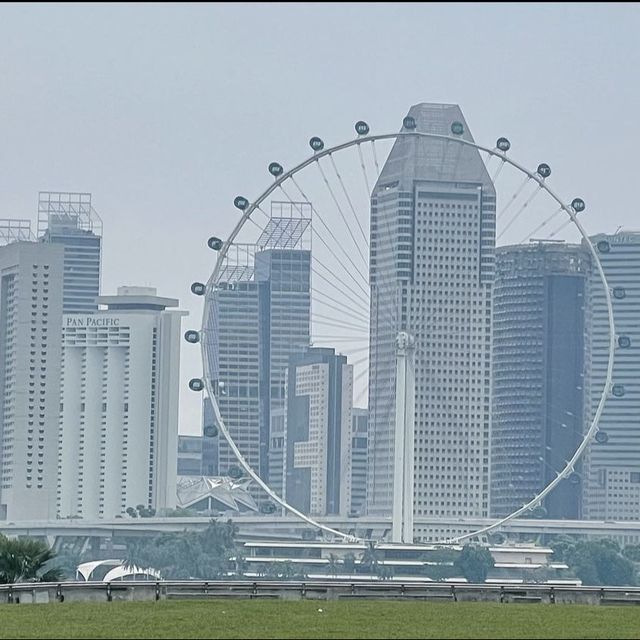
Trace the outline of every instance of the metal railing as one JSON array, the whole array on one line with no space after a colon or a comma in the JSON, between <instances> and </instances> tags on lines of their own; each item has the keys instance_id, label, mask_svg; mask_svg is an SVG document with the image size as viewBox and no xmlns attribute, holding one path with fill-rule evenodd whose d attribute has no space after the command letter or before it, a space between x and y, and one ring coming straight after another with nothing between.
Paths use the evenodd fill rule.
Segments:
<instances>
[{"instance_id":1,"label":"metal railing","mask_svg":"<svg viewBox=\"0 0 640 640\"><path fill-rule=\"evenodd\" d=\"M268 580L224 580L198 581L142 580L137 581L33 583L19 583L0 586L0 604L15 604L29 602L48 602L138 600L154 601L168 599L243 598L325 599L366 598L428 600L518 602L613 604L629 604L640 605L640 587L620 587L572 586L557 584L484 584L382 581L370 582L321 580L298 581Z\"/></svg>"}]
</instances>

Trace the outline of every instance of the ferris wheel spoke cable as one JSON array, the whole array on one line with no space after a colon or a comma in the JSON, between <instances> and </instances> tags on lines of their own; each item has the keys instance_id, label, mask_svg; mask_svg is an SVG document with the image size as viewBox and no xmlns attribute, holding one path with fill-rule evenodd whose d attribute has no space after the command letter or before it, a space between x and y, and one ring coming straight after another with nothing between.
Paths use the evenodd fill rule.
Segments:
<instances>
[{"instance_id":1,"label":"ferris wheel spoke cable","mask_svg":"<svg viewBox=\"0 0 640 640\"><path fill-rule=\"evenodd\" d=\"M337 299L329 295L325 292L312 287L311 290L315 295L314 301L325 306L329 307L346 315L350 315L355 317L355 319L362 320L369 322L369 317L366 308L358 306L351 306L348 311L344 309L345 302ZM340 306L335 306L322 300L318 299L318 295L325 298Z\"/></svg>"},{"instance_id":2,"label":"ferris wheel spoke cable","mask_svg":"<svg viewBox=\"0 0 640 640\"><path fill-rule=\"evenodd\" d=\"M530 176L526 176L521 184L518 188L512 195L507 203L499 213L496 218L496 220L500 220L504 215L520 194L530 180Z\"/></svg>"},{"instance_id":3,"label":"ferris wheel spoke cable","mask_svg":"<svg viewBox=\"0 0 640 640\"><path fill-rule=\"evenodd\" d=\"M334 241L336 246L340 247L347 259L351 264L367 288L369 284L368 279L364 274L360 268L356 265L351 256L340 241L336 237L330 227L324 220L316 208L299 185L293 176L291 178L292 182L296 187L304 199L311 204L312 212L318 219ZM350 274L350 270L346 268L331 246L319 233L316 227L313 227L313 231L327 248L330 252L346 271ZM288 199L292 202L291 198L280 184L280 188Z\"/></svg>"},{"instance_id":4,"label":"ferris wheel spoke cable","mask_svg":"<svg viewBox=\"0 0 640 640\"><path fill-rule=\"evenodd\" d=\"M365 289L356 281L353 281L356 283L357 289L356 289L347 281L343 278L339 279L338 275L329 267L325 263L314 256L312 256L312 264L322 267L325 271L329 273L339 282L341 286L346 288L350 292L358 297L362 303L367 304L369 292ZM364 298L360 297L362 293L366 297ZM318 271L311 269L316 273Z\"/></svg>"},{"instance_id":5,"label":"ferris wheel spoke cable","mask_svg":"<svg viewBox=\"0 0 640 640\"><path fill-rule=\"evenodd\" d=\"M324 245L349 277L358 288L360 290L367 296L370 294L367 288L363 287L360 281L356 279L351 270L345 266L345 265L332 249L330 245L326 242L322 236L318 234L316 230L312 230L312 232ZM360 275L362 280L363 275L359 272L355 272Z\"/></svg>"},{"instance_id":6,"label":"ferris wheel spoke cable","mask_svg":"<svg viewBox=\"0 0 640 640\"><path fill-rule=\"evenodd\" d=\"M312 313L311 318L318 324L339 328L343 328L355 330L360 331L368 331L368 327L361 325L357 325L344 322L336 322L334 318Z\"/></svg>"},{"instance_id":7,"label":"ferris wheel spoke cable","mask_svg":"<svg viewBox=\"0 0 640 640\"><path fill-rule=\"evenodd\" d=\"M348 300L351 296L355 296L358 301L364 304L367 304L367 301L360 296L356 291L348 287L345 283L341 283L347 290L340 289L335 281L336 276L329 268L323 265L316 260L315 263L319 266L323 266L331 275L334 279L333 281L329 279L317 270L312 263L311 271L317 276L330 285L336 286Z\"/></svg>"},{"instance_id":8,"label":"ferris wheel spoke cable","mask_svg":"<svg viewBox=\"0 0 640 640\"><path fill-rule=\"evenodd\" d=\"M328 190L338 210L357 251L361 258L365 267L368 267L368 263L352 230L341 207L321 165L318 159L315 163L321 173L324 183Z\"/></svg>"},{"instance_id":9,"label":"ferris wheel spoke cable","mask_svg":"<svg viewBox=\"0 0 640 640\"><path fill-rule=\"evenodd\" d=\"M521 206L520 208L505 226L498 235L496 239L500 239L506 232L515 222L521 215L533 200L540 192L542 187L539 185L535 190L529 197Z\"/></svg>"},{"instance_id":10,"label":"ferris wheel spoke cable","mask_svg":"<svg viewBox=\"0 0 640 640\"><path fill-rule=\"evenodd\" d=\"M503 158L501 158L502 162L501 163L498 167L491 179L492 183L495 185L496 182L501 173L502 170L506 163L506 160Z\"/></svg>"},{"instance_id":11,"label":"ferris wheel spoke cable","mask_svg":"<svg viewBox=\"0 0 640 640\"><path fill-rule=\"evenodd\" d=\"M377 174L377 178L379 178L381 173L381 171L378 160L375 139L372 139L371 142L373 159Z\"/></svg>"},{"instance_id":12,"label":"ferris wheel spoke cable","mask_svg":"<svg viewBox=\"0 0 640 640\"><path fill-rule=\"evenodd\" d=\"M366 188L367 198L369 201L371 194L371 189L364 161L361 145L357 145L358 155L359 155L360 165L364 179Z\"/></svg>"},{"instance_id":13,"label":"ferris wheel spoke cable","mask_svg":"<svg viewBox=\"0 0 640 640\"><path fill-rule=\"evenodd\" d=\"M529 239L533 238L535 234L541 230L552 220L559 214L564 210L560 207L539 224L537 227L520 241L520 245L524 243Z\"/></svg>"},{"instance_id":14,"label":"ferris wheel spoke cable","mask_svg":"<svg viewBox=\"0 0 640 640\"><path fill-rule=\"evenodd\" d=\"M338 179L345 197L361 234L368 253L369 249L369 241L364 231L357 213L345 185L342 177L337 167L333 154L329 154L329 158L334 171ZM357 145L358 151L361 145Z\"/></svg>"},{"instance_id":15,"label":"ferris wheel spoke cable","mask_svg":"<svg viewBox=\"0 0 640 640\"><path fill-rule=\"evenodd\" d=\"M340 312L341 316L351 321L355 321L364 325L368 327L368 323L369 321L368 317L356 313L352 313L342 308L338 307L326 302L315 299L316 300L312 300L312 304L317 307L320 307L320 310L324 311L330 309Z\"/></svg>"},{"instance_id":16,"label":"ferris wheel spoke cable","mask_svg":"<svg viewBox=\"0 0 640 640\"><path fill-rule=\"evenodd\" d=\"M549 238L552 238L566 228L572 221L571 218L563 223L552 232L549 236Z\"/></svg>"}]
</instances>

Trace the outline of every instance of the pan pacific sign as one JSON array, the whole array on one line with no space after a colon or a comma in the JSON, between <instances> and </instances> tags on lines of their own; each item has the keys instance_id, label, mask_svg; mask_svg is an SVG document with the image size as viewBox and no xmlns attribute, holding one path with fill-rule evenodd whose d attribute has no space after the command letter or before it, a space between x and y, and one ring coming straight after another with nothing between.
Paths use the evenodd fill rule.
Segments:
<instances>
[{"instance_id":1,"label":"pan pacific sign","mask_svg":"<svg viewBox=\"0 0 640 640\"><path fill-rule=\"evenodd\" d=\"M77 315L68 315L63 318L63 324L64 328L75 327L116 327L120 326L120 318L114 317L105 317L98 315L81 316Z\"/></svg>"}]
</instances>

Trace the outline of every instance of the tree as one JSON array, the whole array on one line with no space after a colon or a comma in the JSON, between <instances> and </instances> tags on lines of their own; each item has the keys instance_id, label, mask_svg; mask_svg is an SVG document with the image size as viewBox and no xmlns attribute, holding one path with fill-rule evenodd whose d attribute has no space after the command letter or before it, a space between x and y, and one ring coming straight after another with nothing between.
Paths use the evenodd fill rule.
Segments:
<instances>
[{"instance_id":1,"label":"tree","mask_svg":"<svg viewBox=\"0 0 640 640\"><path fill-rule=\"evenodd\" d=\"M554 551L554 557L567 563L573 573L586 585L635 585L635 567L627 552L627 548L621 553L620 547L614 540L606 539L595 541L577 540L566 537L558 539L551 544Z\"/></svg>"},{"instance_id":2,"label":"tree","mask_svg":"<svg viewBox=\"0 0 640 640\"><path fill-rule=\"evenodd\" d=\"M327 565L327 571L330 575L334 577L338 574L339 570L339 562L337 556L331 552L328 559L329 561Z\"/></svg>"},{"instance_id":3,"label":"tree","mask_svg":"<svg viewBox=\"0 0 640 640\"><path fill-rule=\"evenodd\" d=\"M626 545L622 553L625 557L633 562L640 562L640 545Z\"/></svg>"},{"instance_id":4,"label":"tree","mask_svg":"<svg viewBox=\"0 0 640 640\"><path fill-rule=\"evenodd\" d=\"M127 539L127 553L125 565L129 567L136 566L143 569L154 568L165 578L180 579L213 579L222 577L234 572L236 565L234 559L238 554L235 538L238 528L230 521L222 524L213 519L204 531L188 531L160 534L149 540Z\"/></svg>"},{"instance_id":5,"label":"tree","mask_svg":"<svg viewBox=\"0 0 640 640\"><path fill-rule=\"evenodd\" d=\"M56 554L46 543L31 539L9 539L0 533L0 583L4 584L20 582L54 582L59 581L64 577L61 568L51 566L51 561L55 558Z\"/></svg>"},{"instance_id":6,"label":"tree","mask_svg":"<svg viewBox=\"0 0 640 640\"><path fill-rule=\"evenodd\" d=\"M352 575L355 571L356 563L356 559L353 553L349 552L344 556L343 560L343 564L345 572Z\"/></svg>"},{"instance_id":7,"label":"tree","mask_svg":"<svg viewBox=\"0 0 640 640\"><path fill-rule=\"evenodd\" d=\"M380 560L378 552L375 547L375 543L369 542L363 553L363 555L359 567L362 573L376 573L376 568Z\"/></svg>"},{"instance_id":8,"label":"tree","mask_svg":"<svg viewBox=\"0 0 640 640\"><path fill-rule=\"evenodd\" d=\"M490 570L494 565L494 561L488 547L475 544L466 544L456 559L454 565L470 583L484 583Z\"/></svg>"}]
</instances>

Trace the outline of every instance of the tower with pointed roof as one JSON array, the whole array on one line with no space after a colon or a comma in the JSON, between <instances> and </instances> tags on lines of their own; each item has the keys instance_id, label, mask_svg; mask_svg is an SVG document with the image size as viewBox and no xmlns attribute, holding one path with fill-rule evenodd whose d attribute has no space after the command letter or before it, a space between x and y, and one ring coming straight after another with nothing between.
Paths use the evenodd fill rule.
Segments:
<instances>
[{"instance_id":1,"label":"tower with pointed roof","mask_svg":"<svg viewBox=\"0 0 640 640\"><path fill-rule=\"evenodd\" d=\"M397 138L371 195L371 252L370 256L371 328L369 399L370 412L368 498L369 515L390 515L393 501L395 406L395 338L399 331L405 331L415 338L414 516L486 516L489 502L489 470L491 339L491 297L495 257L495 190L478 150L451 140L406 135ZM458 105L424 103L412 106L405 121L417 131L474 141ZM418 537L453 534L457 531L415 530Z\"/></svg>"}]
</instances>

